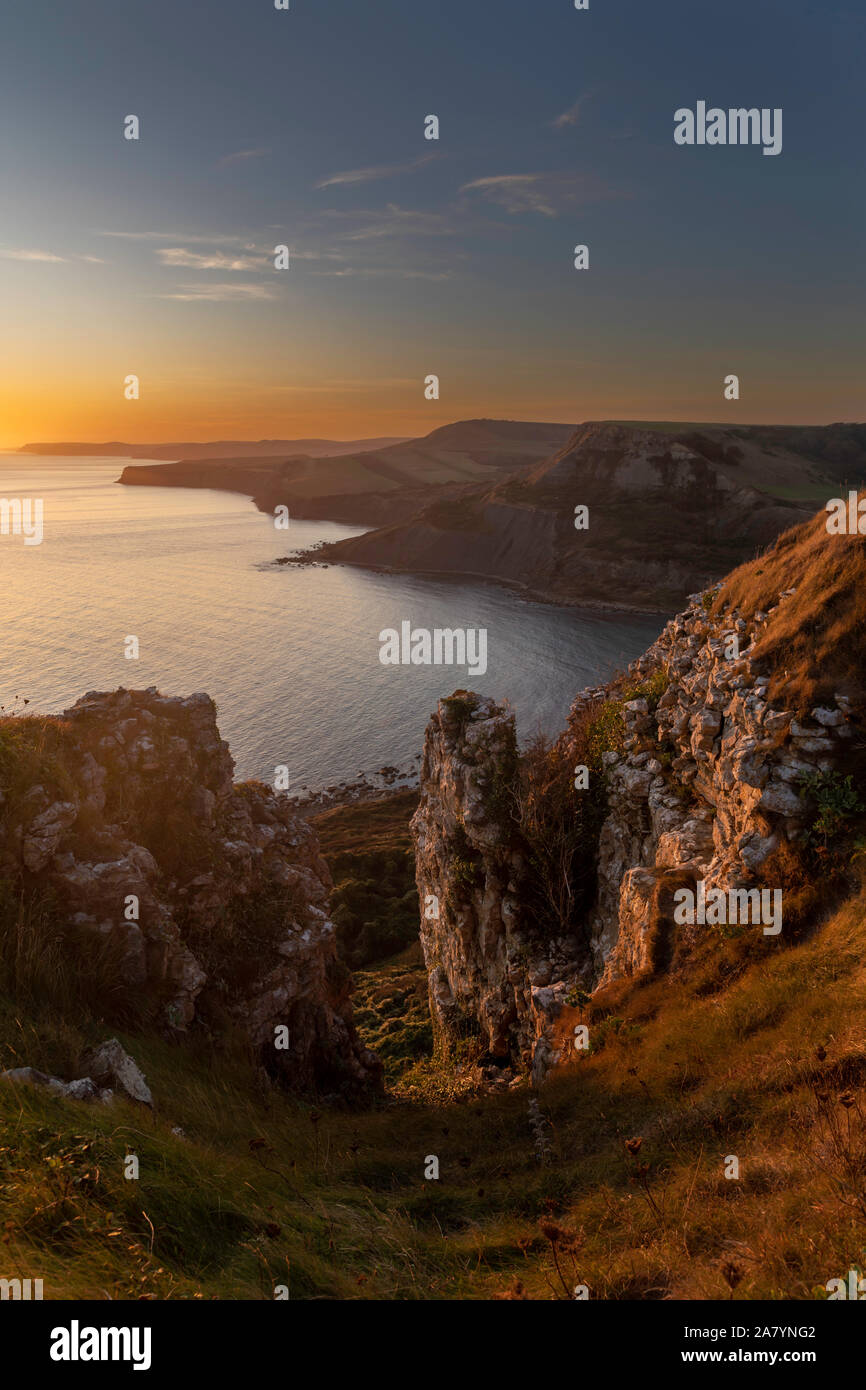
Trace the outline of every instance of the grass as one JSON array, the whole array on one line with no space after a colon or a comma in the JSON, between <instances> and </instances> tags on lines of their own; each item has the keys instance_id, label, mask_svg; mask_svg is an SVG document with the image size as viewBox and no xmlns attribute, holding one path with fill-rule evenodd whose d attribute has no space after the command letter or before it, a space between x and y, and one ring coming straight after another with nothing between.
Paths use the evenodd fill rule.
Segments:
<instances>
[{"instance_id":1,"label":"grass","mask_svg":"<svg viewBox=\"0 0 866 1390\"><path fill-rule=\"evenodd\" d=\"M391 1097L376 1110L319 1112L268 1086L241 1049L172 1045L143 1034L120 1037L142 1066L157 1102L153 1114L123 1102L89 1108L26 1088L0 1087L0 1225L4 1232L3 1275L44 1278L47 1298L271 1298L275 1284L286 1283L293 1298L390 1299L564 1298L571 1281L588 1284L591 1298L816 1298L827 1280L866 1260L866 1110L866 1026L862 1005L866 973L862 892L801 946L743 955L740 942L706 944L706 969L597 997L589 1011L590 1036L605 1017L622 1018L597 1049L573 1059L540 1093L541 1110L551 1126L552 1162L537 1160L524 1090L449 1100L444 1065L440 1103ZM27 1023L9 1005L0 1012L0 1058L4 1066L30 1064L70 1073L89 1038L50 1015ZM380 978L381 1004L402 990L413 963L393 962ZM139 1181L122 1177L126 1152L140 1157ZM424 1180L424 1165L431 1154L440 1160L440 1181ZM740 1180L724 1178L724 1159L739 1157Z\"/></svg>"},{"instance_id":2,"label":"grass","mask_svg":"<svg viewBox=\"0 0 866 1390\"><path fill-rule=\"evenodd\" d=\"M358 971L354 978L354 1021L365 1044L379 1055L384 1063L386 1084L398 1090L405 1073L421 1059L431 1058L433 1053L433 1035L429 1010L427 980L420 943L417 939L409 947L391 960L381 963L374 969Z\"/></svg>"},{"instance_id":3,"label":"grass","mask_svg":"<svg viewBox=\"0 0 866 1390\"><path fill-rule=\"evenodd\" d=\"M783 940L746 929L730 936L708 929L671 942L665 973L617 982L588 998L576 993L556 1024L565 1062L538 1094L540 1117L530 1114L528 1087L479 1094L471 1080L472 1037L451 1061L433 1051L417 944L359 974L356 998L361 1033L382 1051L390 1090L374 1107L321 1109L276 1089L234 1032L169 1043L130 1013L120 1030L100 1015L108 997L96 981L80 989L73 958L58 946L56 910L47 896L8 897L0 905L0 1070L27 1065L67 1078L80 1075L87 1048L115 1032L142 1067L156 1100L153 1112L125 1102L89 1106L0 1081L0 1278L42 1278L48 1299L271 1299L280 1284L296 1299L570 1299L580 1283L594 1299L819 1299L829 1280L866 1266L866 890L861 883L862 842L851 843L860 811L846 769L814 789L813 856L835 844L845 872L814 866L812 886L800 858L772 866L788 894L808 894ZM826 536L821 515L730 576L713 609L770 607L782 588L798 590L775 614L758 650L778 689L807 709L829 687L862 698L864 541ZM316 818L331 866L391 872L390 912L408 851L410 793ZM44 720L0 720L0 786L16 795L16 763L28 762L20 787L62 765L63 727ZM569 735L588 763L619 742L623 699L659 700L665 678L658 672L639 688L616 682L603 709L588 707ZM588 1026L590 1049L573 1049L574 1028ZM139 1179L124 1178L125 1158L139 1159ZM440 1179L423 1176L435 1156Z\"/></svg>"},{"instance_id":4,"label":"grass","mask_svg":"<svg viewBox=\"0 0 866 1390\"><path fill-rule=\"evenodd\" d=\"M28 716L22 713L0 716L0 790L4 795L6 812L16 806L22 795L36 784L54 791L59 799L68 799L75 787L67 765L69 751L72 741L70 726L62 719L49 716Z\"/></svg>"},{"instance_id":5,"label":"grass","mask_svg":"<svg viewBox=\"0 0 866 1390\"><path fill-rule=\"evenodd\" d=\"M862 655L866 629L866 536L827 535L825 512L820 512L814 519L784 533L762 556L739 567L724 581L712 609L719 617L735 608L746 617L777 604L779 594L796 587L796 593L782 602L756 645L754 656L758 666L770 675L769 696L802 713L840 693L861 704L866 696Z\"/></svg>"},{"instance_id":6,"label":"grass","mask_svg":"<svg viewBox=\"0 0 866 1390\"><path fill-rule=\"evenodd\" d=\"M377 800L350 804L320 813L312 819L324 856L330 860L338 860L341 854L380 851L404 850L410 848L409 822L418 804L418 793L415 788L392 793Z\"/></svg>"},{"instance_id":7,"label":"grass","mask_svg":"<svg viewBox=\"0 0 866 1390\"><path fill-rule=\"evenodd\" d=\"M359 969L397 953L418 937L419 908L409 822L418 802L417 790L400 791L372 802L355 803L320 814L312 820L336 887L332 899L332 914L337 927L338 948L346 964Z\"/></svg>"},{"instance_id":8,"label":"grass","mask_svg":"<svg viewBox=\"0 0 866 1390\"><path fill-rule=\"evenodd\" d=\"M53 890L47 886L25 887L0 878L0 998L14 999L19 1009L50 1008L60 1017L110 1017L115 1020L143 1022L148 1013L154 1012L153 1001L145 1001L140 990L125 983L118 965L118 953L123 947L108 939L70 925L60 910Z\"/></svg>"}]
</instances>

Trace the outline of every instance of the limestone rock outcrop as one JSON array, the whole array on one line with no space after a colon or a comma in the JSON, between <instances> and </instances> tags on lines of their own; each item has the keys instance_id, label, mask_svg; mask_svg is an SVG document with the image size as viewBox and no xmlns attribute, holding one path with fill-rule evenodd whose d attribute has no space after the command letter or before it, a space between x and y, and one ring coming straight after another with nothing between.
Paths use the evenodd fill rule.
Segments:
<instances>
[{"instance_id":1,"label":"limestone rock outcrop","mask_svg":"<svg viewBox=\"0 0 866 1390\"><path fill-rule=\"evenodd\" d=\"M625 735L622 753L608 753L608 814L601 831L598 853L599 894L591 922L593 973L600 984L651 969L658 912L670 923L671 903L658 904L666 887L705 884L706 890L748 889L756 884L761 867L781 844L802 837L809 813L800 778L839 766L852 733L849 699L838 694L832 709L816 707L806 721L767 697L768 679L754 662L754 648L774 609L744 616L735 610L720 617L709 614L702 595L692 595L687 609L667 625L656 643L628 670L637 681L663 671L667 684L653 711L644 699L627 702L623 710Z\"/></svg>"},{"instance_id":2,"label":"limestone rock outcrop","mask_svg":"<svg viewBox=\"0 0 866 1390\"><path fill-rule=\"evenodd\" d=\"M515 718L509 707L460 691L451 697L440 701L427 729L420 776L421 798L412 823L416 855L416 875L421 905L421 940L427 969L432 1020L440 1045L453 1047L462 1040L477 1039L486 1057L515 1064L530 1057L566 989L560 976L574 970L579 951L576 941L547 941L543 955L538 950L520 898L525 869L525 848L516 833L511 808L516 761Z\"/></svg>"},{"instance_id":3,"label":"limestone rock outcrop","mask_svg":"<svg viewBox=\"0 0 866 1390\"><path fill-rule=\"evenodd\" d=\"M215 1028L227 1023L245 1030L267 1068L296 1087L343 1091L379 1081L380 1063L359 1041L352 1024L347 975L337 961L335 931L327 912L332 882L313 830L284 799L260 783L233 784L233 758L218 732L214 702L205 694L169 698L152 689L87 694L50 725L54 748L28 786L17 773L0 806L0 877L19 887L47 889L67 929L86 950L112 954L121 987L141 996L166 1027L179 1034L200 1020ZM278 1027L284 1046L274 1046Z\"/></svg>"},{"instance_id":4,"label":"limestone rock outcrop","mask_svg":"<svg viewBox=\"0 0 866 1390\"><path fill-rule=\"evenodd\" d=\"M753 653L774 611L714 614L714 591L690 596L688 608L669 622L654 645L630 667L627 685L647 693L624 699L621 686L594 688L579 694L559 745L569 766L580 758L572 748L573 731L614 703L618 735L600 758L606 796L595 856L596 888L590 910L569 935L536 932L531 898L525 895L528 848L507 803L515 788L515 728L509 709L463 691L441 702L427 729L421 772L421 796L413 827L422 915L421 936L428 972L432 1015L440 1037L453 1049L462 1036L474 1036L491 1059L508 1058L540 1081L560 1056L556 1022L567 1002L616 980L665 970L690 929L674 924L676 890L753 889L774 850L803 838L810 814L801 778L841 767L853 733L850 702L843 693L801 717L768 696L770 682Z\"/></svg>"}]
</instances>

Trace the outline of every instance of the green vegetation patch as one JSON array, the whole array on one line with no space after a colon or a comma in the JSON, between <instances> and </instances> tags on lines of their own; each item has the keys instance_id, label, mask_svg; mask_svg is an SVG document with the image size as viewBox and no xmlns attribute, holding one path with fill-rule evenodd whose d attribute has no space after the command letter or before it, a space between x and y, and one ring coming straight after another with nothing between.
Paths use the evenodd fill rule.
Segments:
<instances>
[{"instance_id":1,"label":"green vegetation patch","mask_svg":"<svg viewBox=\"0 0 866 1390\"><path fill-rule=\"evenodd\" d=\"M420 915L409 823L417 804L417 791L401 792L374 802L358 803L332 810L313 819L335 886L330 903L341 957L352 969L361 969L396 954L418 938Z\"/></svg>"}]
</instances>

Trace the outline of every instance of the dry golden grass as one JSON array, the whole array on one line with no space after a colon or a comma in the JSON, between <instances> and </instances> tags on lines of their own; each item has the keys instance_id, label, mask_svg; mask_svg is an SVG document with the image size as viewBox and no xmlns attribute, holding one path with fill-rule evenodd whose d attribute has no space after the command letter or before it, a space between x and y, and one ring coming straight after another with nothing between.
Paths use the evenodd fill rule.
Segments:
<instances>
[{"instance_id":1,"label":"dry golden grass","mask_svg":"<svg viewBox=\"0 0 866 1390\"><path fill-rule=\"evenodd\" d=\"M801 713L841 692L855 703L862 703L866 692L866 667L863 660L866 637L866 536L830 535L826 531L827 512L821 511L813 520L785 532L762 556L739 567L725 580L712 608L717 615L735 608L747 619L755 612L773 607L780 593L796 587L796 593L783 601L772 617L755 650L756 660L770 675L770 696Z\"/></svg>"},{"instance_id":2,"label":"dry golden grass","mask_svg":"<svg viewBox=\"0 0 866 1390\"><path fill-rule=\"evenodd\" d=\"M3 1274L46 1278L46 1296L269 1299L275 1283L288 1282L294 1298L405 1299L563 1298L580 1282L594 1299L823 1298L827 1281L866 1263L866 894L860 892L807 940L786 950L767 937L752 951L707 932L705 968L626 986L595 1002L588 1016L593 1050L556 1075L540 1093L541 1110L551 1124L552 1162L540 1163L529 1122L527 1090L450 1099L392 1102L365 1112L316 1110L262 1085L242 1052L193 1042L174 1047L145 1034L120 1036L146 1072L158 1105L153 1115L124 1104L90 1107L0 1085L0 1229L4 1234ZM0 1012L0 1066L31 1064L68 1075L94 1033L44 1016L28 1022L9 1008ZM121 1165L128 1149L141 1158L141 1180L124 1182ZM423 1178L428 1155L440 1158L440 1181ZM724 1160L739 1157L740 1179L724 1177ZM711 961L725 963L709 981Z\"/></svg>"}]
</instances>

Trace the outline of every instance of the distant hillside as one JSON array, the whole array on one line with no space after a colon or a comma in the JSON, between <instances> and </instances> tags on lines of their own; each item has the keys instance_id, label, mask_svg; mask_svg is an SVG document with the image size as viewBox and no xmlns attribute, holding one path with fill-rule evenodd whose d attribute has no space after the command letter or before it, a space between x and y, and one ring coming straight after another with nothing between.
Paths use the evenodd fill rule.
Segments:
<instances>
[{"instance_id":1,"label":"distant hillside","mask_svg":"<svg viewBox=\"0 0 866 1390\"><path fill-rule=\"evenodd\" d=\"M517 585L552 601L672 611L690 591L702 588L770 543L781 531L813 514L816 504L866 477L866 426L788 427L602 423L582 424L560 450L521 477L512 477L487 486L475 484L432 502L412 518L324 548L319 558L395 571L481 575ZM575 530L576 506L589 507L589 529Z\"/></svg>"},{"instance_id":2,"label":"distant hillside","mask_svg":"<svg viewBox=\"0 0 866 1390\"><path fill-rule=\"evenodd\" d=\"M147 444L134 444L116 441L99 443L62 442L25 444L18 452L35 455L98 456L173 460L189 459L274 457L289 454L304 454L313 457L328 457L346 453L358 453L381 448L404 441L404 436L341 441L317 438L247 441L241 440Z\"/></svg>"},{"instance_id":3,"label":"distant hillside","mask_svg":"<svg viewBox=\"0 0 866 1390\"><path fill-rule=\"evenodd\" d=\"M563 445L573 430L573 425L473 419L440 427L425 437L323 459L304 452L275 461L252 457L238 457L204 460L189 458L163 466L132 466L124 469L120 481L127 485L206 487L236 491L249 495L262 510L270 511L279 504L288 505L293 516L377 525L410 518L435 498L455 495L455 490L474 483L486 486L533 467Z\"/></svg>"}]
</instances>

